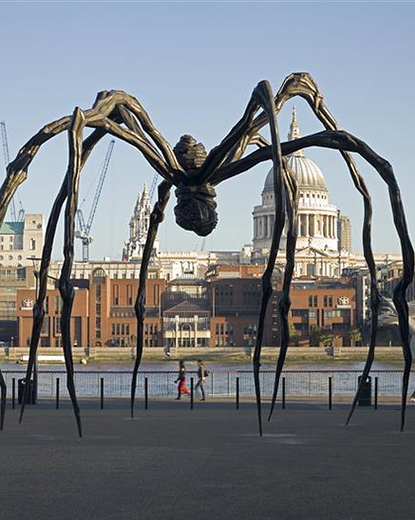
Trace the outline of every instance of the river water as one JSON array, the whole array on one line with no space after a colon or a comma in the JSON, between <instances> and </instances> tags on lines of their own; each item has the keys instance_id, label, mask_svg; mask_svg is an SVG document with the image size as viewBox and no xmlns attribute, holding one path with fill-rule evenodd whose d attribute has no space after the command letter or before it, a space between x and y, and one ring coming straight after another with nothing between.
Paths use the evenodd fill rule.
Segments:
<instances>
[{"instance_id":1,"label":"river water","mask_svg":"<svg viewBox=\"0 0 415 520\"><path fill-rule=\"evenodd\" d=\"M362 370L364 366L364 362L325 361L308 363L306 362L287 362L285 365L285 370L324 371L336 371L340 370L349 371ZM86 365L79 364L75 366L75 371L80 372L128 372L132 371L133 363L106 364L104 363L90 363ZM148 372L154 372L176 371L178 368L178 361L166 361L164 362L143 362L140 367L140 370ZM252 370L252 362L236 363L224 363L212 362L205 365L212 371L229 371ZM403 363L395 362L386 363L384 362L373 362L373 370L401 370L403 367ZM4 362L0 364L0 368L5 371L25 371L27 364L10 363ZM65 370L64 363L58 364L43 364L39 365L39 370L56 372ZM186 362L186 366L189 371L197 371L197 362ZM268 363L262 363L262 370L275 370L275 364Z\"/></svg>"}]
</instances>

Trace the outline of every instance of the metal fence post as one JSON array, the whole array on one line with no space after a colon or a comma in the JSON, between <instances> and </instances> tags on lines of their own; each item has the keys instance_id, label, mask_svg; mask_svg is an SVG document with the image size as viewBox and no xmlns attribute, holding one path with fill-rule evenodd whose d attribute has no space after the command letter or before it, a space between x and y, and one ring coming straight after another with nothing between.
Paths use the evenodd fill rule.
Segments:
<instances>
[{"instance_id":1,"label":"metal fence post","mask_svg":"<svg viewBox=\"0 0 415 520\"><path fill-rule=\"evenodd\" d=\"M375 388L374 405L374 409L377 410L378 408L378 376L376 376L375 379Z\"/></svg>"},{"instance_id":2,"label":"metal fence post","mask_svg":"<svg viewBox=\"0 0 415 520\"><path fill-rule=\"evenodd\" d=\"M144 384L145 402L145 408L147 411L148 407L148 379L149 378L145 377Z\"/></svg>"},{"instance_id":3,"label":"metal fence post","mask_svg":"<svg viewBox=\"0 0 415 520\"><path fill-rule=\"evenodd\" d=\"M214 374L212 370L211 375L211 393L213 397L214 394Z\"/></svg>"},{"instance_id":4,"label":"metal fence post","mask_svg":"<svg viewBox=\"0 0 415 520\"><path fill-rule=\"evenodd\" d=\"M101 411L104 407L104 380L101 376L100 381L100 389Z\"/></svg>"},{"instance_id":5,"label":"metal fence post","mask_svg":"<svg viewBox=\"0 0 415 520\"><path fill-rule=\"evenodd\" d=\"M239 409L239 405L240 391L240 378L238 375L236 378L236 409Z\"/></svg>"},{"instance_id":6,"label":"metal fence post","mask_svg":"<svg viewBox=\"0 0 415 520\"><path fill-rule=\"evenodd\" d=\"M12 409L15 409L15 396L16 398L15 389L16 391L15 384L16 381L14 377L12 380Z\"/></svg>"},{"instance_id":7,"label":"metal fence post","mask_svg":"<svg viewBox=\"0 0 415 520\"><path fill-rule=\"evenodd\" d=\"M329 379L329 403L328 405L330 411L332 408L332 376L330 376Z\"/></svg>"},{"instance_id":8,"label":"metal fence post","mask_svg":"<svg viewBox=\"0 0 415 520\"><path fill-rule=\"evenodd\" d=\"M60 387L60 380L59 376L56 380L56 409L59 409Z\"/></svg>"},{"instance_id":9,"label":"metal fence post","mask_svg":"<svg viewBox=\"0 0 415 520\"><path fill-rule=\"evenodd\" d=\"M285 377L283 377L282 380L282 409L285 409L286 405L286 392Z\"/></svg>"},{"instance_id":10,"label":"metal fence post","mask_svg":"<svg viewBox=\"0 0 415 520\"><path fill-rule=\"evenodd\" d=\"M231 390L231 372L228 372L228 396L230 396Z\"/></svg>"},{"instance_id":11,"label":"metal fence post","mask_svg":"<svg viewBox=\"0 0 415 520\"><path fill-rule=\"evenodd\" d=\"M191 377L191 381L190 400L190 408L193 409L194 401L194 379L195 378Z\"/></svg>"}]
</instances>

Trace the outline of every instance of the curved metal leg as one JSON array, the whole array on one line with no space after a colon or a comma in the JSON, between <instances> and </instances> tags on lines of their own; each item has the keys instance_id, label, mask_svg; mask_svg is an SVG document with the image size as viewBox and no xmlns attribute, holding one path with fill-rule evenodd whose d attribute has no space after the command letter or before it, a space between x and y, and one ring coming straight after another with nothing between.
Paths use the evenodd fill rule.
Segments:
<instances>
[{"instance_id":1,"label":"curved metal leg","mask_svg":"<svg viewBox=\"0 0 415 520\"><path fill-rule=\"evenodd\" d=\"M41 264L39 272L39 293L33 309L33 321L28 363L25 377L26 381L30 381L36 357L37 351L44 315L44 302L46 297L47 287L47 278L56 231L62 207L67 197L68 188L67 184L68 180L68 171L53 205L48 221L46 230L43 250ZM82 153L81 170L94 147L106 133L102 130L96 130L84 140ZM22 422L26 403L29 393L29 385L25 385L24 395L22 401L19 421Z\"/></svg>"},{"instance_id":2,"label":"curved metal leg","mask_svg":"<svg viewBox=\"0 0 415 520\"><path fill-rule=\"evenodd\" d=\"M144 324L145 306L145 290L149 263L153 249L154 241L156 237L159 225L164 220L164 211L170 196L171 183L167 181L162 181L158 187L158 199L153 208L150 218L150 225L143 253L142 261L140 269L138 294L135 304L135 311L137 319L137 350L132 379L130 409L131 407L131 417L134 418L134 409L137 381L137 377L143 351Z\"/></svg>"},{"instance_id":3,"label":"curved metal leg","mask_svg":"<svg viewBox=\"0 0 415 520\"><path fill-rule=\"evenodd\" d=\"M267 267L262 278L262 298L258 324L258 329L253 360L253 367L257 408L259 431L260 437L262 435L261 399L259 374L260 368L260 359L263 337L265 316L268 303L272 293L272 285L271 280L274 267L279 248L280 239L285 224L284 195L283 165L275 111L271 88L268 82L261 82L254 91L253 98L263 108L267 115L269 121L272 144L272 151L274 183L275 222L273 232L272 243L268 260Z\"/></svg>"},{"instance_id":4,"label":"curved metal leg","mask_svg":"<svg viewBox=\"0 0 415 520\"><path fill-rule=\"evenodd\" d=\"M286 266L284 274L283 290L278 305L281 326L280 345L280 351L276 368L276 372L272 400L268 420L270 421L275 406L278 390L280 378L285 361L287 351L289 342L289 336L288 315L291 302L289 294L293 274L295 266L295 251L297 238L298 218L297 220L298 208L298 187L294 175L288 171L285 176L286 204L288 221L288 227L286 249Z\"/></svg>"},{"instance_id":5,"label":"curved metal leg","mask_svg":"<svg viewBox=\"0 0 415 520\"><path fill-rule=\"evenodd\" d=\"M363 141L344 131L326 131L299 139L295 146L304 147L317 146L355 152L362 156L365 160L375 168L388 187L390 202L395 226L400 240L403 262L403 270L401 279L394 291L393 299L398 315L404 358L405 362L402 389L401 416L400 430L404 430L406 411L406 404L410 372L412 364L412 354L410 346L409 319L408 306L406 300L406 290L414 277L414 252L407 227L404 209L399 187L391 164L375 152ZM373 329L373 324L377 325L377 311L376 314L376 321L372 321L372 342L376 331ZM378 298L378 292L373 290L374 285L372 285L372 298ZM373 359L371 347L367 364ZM368 237L364 234L364 243L368 248ZM379 302L372 302L373 308L378 309ZM366 233L370 232L366 227Z\"/></svg>"},{"instance_id":6,"label":"curved metal leg","mask_svg":"<svg viewBox=\"0 0 415 520\"><path fill-rule=\"evenodd\" d=\"M85 123L84 115L80 109L76 108L68 130L69 140L68 192L67 202L65 212L64 262L59 282L59 288L63 301L61 323L63 347L67 372L67 386L76 418L79 436L82 437L82 429L79 406L77 401L74 380L74 373L70 332L70 319L74 296L74 290L73 286L70 282L70 276L72 267L74 252L74 239L75 217L77 206L79 179L81 167L82 145L82 133Z\"/></svg>"},{"instance_id":7,"label":"curved metal leg","mask_svg":"<svg viewBox=\"0 0 415 520\"><path fill-rule=\"evenodd\" d=\"M363 242L364 257L367 263L370 275L371 285L371 334L369 351L361 382L356 393L347 421L349 422L366 378L372 366L376 341L380 299L376 277L376 269L371 242L371 230L372 208L370 195L363 178L358 169L351 155L345 150L339 150L346 163L353 182L356 188L362 196L364 205ZM281 110L286 101L296 96L301 96L306 100L313 112L327 130L338 130L338 124L324 103L322 94L313 78L307 73L292 73L285 79L274 100L277 114ZM267 123L267 114L263 112L251 122L251 126L238 144L229 154L227 162L241 157L247 145L254 142L259 138L258 130ZM245 160L249 164L249 157ZM229 168L232 169L232 163Z\"/></svg>"}]
</instances>

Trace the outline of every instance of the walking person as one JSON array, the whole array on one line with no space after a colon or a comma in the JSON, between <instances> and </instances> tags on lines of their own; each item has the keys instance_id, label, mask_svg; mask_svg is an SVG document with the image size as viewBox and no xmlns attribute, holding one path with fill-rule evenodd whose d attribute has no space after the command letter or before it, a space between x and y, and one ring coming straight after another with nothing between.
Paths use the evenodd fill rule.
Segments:
<instances>
[{"instance_id":1,"label":"walking person","mask_svg":"<svg viewBox=\"0 0 415 520\"><path fill-rule=\"evenodd\" d=\"M178 395L175 400L180 400L181 398L181 394L184 393L190 396L190 392L186 386L186 368L183 360L179 360L179 373L175 383L178 383Z\"/></svg>"},{"instance_id":2,"label":"walking person","mask_svg":"<svg viewBox=\"0 0 415 520\"><path fill-rule=\"evenodd\" d=\"M198 380L195 389L196 391L199 387L201 394L201 401L205 401L206 400L205 393L204 382L205 378L208 374L209 373L205 367L204 363L202 360L198 360L198 372L197 370Z\"/></svg>"}]
</instances>

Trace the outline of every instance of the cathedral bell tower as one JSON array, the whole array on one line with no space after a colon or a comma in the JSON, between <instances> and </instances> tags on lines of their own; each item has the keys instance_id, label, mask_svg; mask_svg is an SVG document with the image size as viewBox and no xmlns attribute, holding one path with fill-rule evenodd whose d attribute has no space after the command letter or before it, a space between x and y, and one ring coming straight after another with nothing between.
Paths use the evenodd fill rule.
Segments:
<instances>
[{"instance_id":1,"label":"cathedral bell tower","mask_svg":"<svg viewBox=\"0 0 415 520\"><path fill-rule=\"evenodd\" d=\"M150 223L150 216L152 209L149 193L148 192L147 183L145 183L143 191L139 193L135 207L129 225L129 239L124 245L122 257L123 261L132 261L141 259L142 257L146 239ZM159 242L158 237L155 238L153 254L158 254L159 246Z\"/></svg>"}]
</instances>

